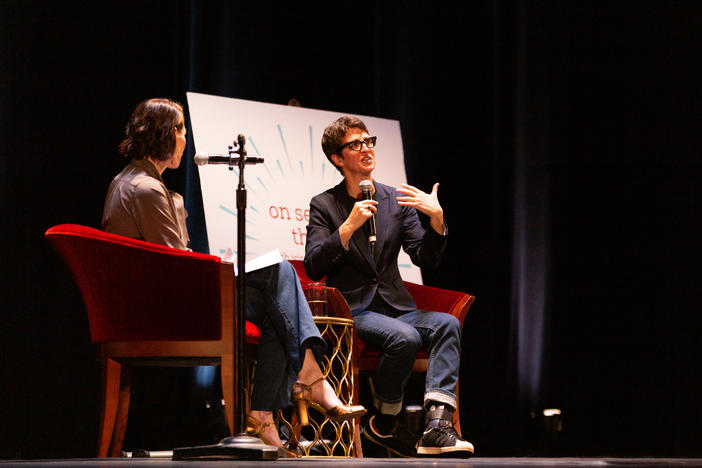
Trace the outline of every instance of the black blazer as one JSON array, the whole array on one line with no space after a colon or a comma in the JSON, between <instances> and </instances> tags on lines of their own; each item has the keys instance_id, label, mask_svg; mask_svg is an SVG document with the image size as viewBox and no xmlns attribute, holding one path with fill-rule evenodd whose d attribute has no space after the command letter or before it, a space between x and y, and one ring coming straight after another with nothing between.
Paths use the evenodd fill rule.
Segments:
<instances>
[{"instance_id":1,"label":"black blazer","mask_svg":"<svg viewBox=\"0 0 702 468\"><path fill-rule=\"evenodd\" d=\"M376 191L373 197L377 200L375 256L371 258L367 236L363 228L357 230L350 239L348 252L341 244L338 228L347 219L354 201L347 193L344 180L340 184L314 197L310 204L310 219L307 228L306 246L304 263L307 274L314 281L326 276L326 284L337 288L346 299L354 315L367 309L377 291L388 304L401 311L416 310L416 306L411 296L404 286L399 270L397 261L400 247L409 255L413 263L421 268L436 268L445 249L447 236L438 234L431 228L426 230L422 227L415 208L398 205L396 199L398 192L393 188L374 181Z\"/></svg>"}]
</instances>

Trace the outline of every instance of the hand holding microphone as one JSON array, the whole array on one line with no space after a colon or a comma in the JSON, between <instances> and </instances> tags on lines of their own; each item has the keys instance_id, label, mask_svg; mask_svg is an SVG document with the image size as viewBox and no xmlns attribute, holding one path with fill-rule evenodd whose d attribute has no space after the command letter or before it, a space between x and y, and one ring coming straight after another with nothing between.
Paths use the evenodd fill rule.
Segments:
<instances>
[{"instance_id":1,"label":"hand holding microphone","mask_svg":"<svg viewBox=\"0 0 702 468\"><path fill-rule=\"evenodd\" d=\"M371 246L371 250L372 252L376 241L376 232L375 211L373 211L367 221L368 225L368 240ZM372 200L372 183L368 180L362 180L359 185L362 194L362 198L366 201Z\"/></svg>"},{"instance_id":2,"label":"hand holding microphone","mask_svg":"<svg viewBox=\"0 0 702 468\"><path fill-rule=\"evenodd\" d=\"M368 200L361 200L355 203L350 214L344 224L351 230L351 234L363 226L367 220L373 218L377 210L376 206L378 202L375 200L370 199Z\"/></svg>"},{"instance_id":3,"label":"hand holding microphone","mask_svg":"<svg viewBox=\"0 0 702 468\"><path fill-rule=\"evenodd\" d=\"M375 236L375 221L374 216L377 210L378 201L371 199L370 190L368 190L368 196L364 195L363 199L355 203L348 217L345 221L339 228L339 232L341 243L348 249L348 244L353 233L363 226L369 219L373 219L373 236ZM361 184L366 183L372 188L370 181L362 181Z\"/></svg>"}]
</instances>

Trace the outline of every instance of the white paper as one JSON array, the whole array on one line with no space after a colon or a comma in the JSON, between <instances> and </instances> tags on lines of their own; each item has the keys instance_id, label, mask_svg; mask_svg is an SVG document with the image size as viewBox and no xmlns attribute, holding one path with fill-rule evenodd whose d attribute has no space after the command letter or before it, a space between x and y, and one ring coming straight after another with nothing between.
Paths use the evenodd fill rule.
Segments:
<instances>
[{"instance_id":1,"label":"white paper","mask_svg":"<svg viewBox=\"0 0 702 468\"><path fill-rule=\"evenodd\" d=\"M273 265L282 262L283 258L279 250L275 249L253 259L245 264L245 270L247 273ZM232 263L234 270L236 276L238 274L237 261L236 257L231 249L228 249L222 257L222 261Z\"/></svg>"}]
</instances>

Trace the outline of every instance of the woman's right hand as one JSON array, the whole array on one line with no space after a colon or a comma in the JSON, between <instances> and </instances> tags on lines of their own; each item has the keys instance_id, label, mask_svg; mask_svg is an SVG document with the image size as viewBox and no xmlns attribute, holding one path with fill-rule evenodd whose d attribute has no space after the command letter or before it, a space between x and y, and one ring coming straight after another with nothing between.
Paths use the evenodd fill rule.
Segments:
<instances>
[{"instance_id":1,"label":"woman's right hand","mask_svg":"<svg viewBox=\"0 0 702 468\"><path fill-rule=\"evenodd\" d=\"M348 244L353 233L361 227L369 219L377 212L377 206L378 202L375 200L369 199L367 200L361 200L355 203L348 217L339 228L339 233L342 245L346 248L348 248Z\"/></svg>"}]
</instances>

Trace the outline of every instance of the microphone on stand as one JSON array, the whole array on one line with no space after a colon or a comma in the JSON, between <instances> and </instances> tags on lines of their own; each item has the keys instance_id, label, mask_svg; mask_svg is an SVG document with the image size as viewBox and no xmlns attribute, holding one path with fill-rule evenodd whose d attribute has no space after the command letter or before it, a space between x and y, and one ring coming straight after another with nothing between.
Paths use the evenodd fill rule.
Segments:
<instances>
[{"instance_id":1,"label":"microphone on stand","mask_svg":"<svg viewBox=\"0 0 702 468\"><path fill-rule=\"evenodd\" d=\"M376 228L375 213L373 213L371 217L367 222L368 230L368 239L371 249L371 255L374 255L374 248L376 241ZM362 194L363 200L372 200L372 183L368 180L362 180L359 185Z\"/></svg>"},{"instance_id":2,"label":"microphone on stand","mask_svg":"<svg viewBox=\"0 0 702 468\"><path fill-rule=\"evenodd\" d=\"M217 154L197 153L193 161L199 166L211 164L227 164L230 171L238 167L238 185L236 189L236 207L238 273L236 277L236 298L235 319L232 324L235 337L236 350L234 364L239 383L245 382L244 346L245 338L246 282L245 260L246 256L246 203L247 193L244 178L245 165L263 163L263 158L255 157L248 157L244 146L246 140L244 135L240 134L232 146L229 146L229 154ZM267 445L257 436L246 435L246 418L245 405L240 404L238 410L239 428L231 428L233 436L222 439L218 444L178 448L173 450L172 460L209 459L213 458L226 459L274 460L285 453L284 448ZM246 402L246 388L239 384L238 392L238 402Z\"/></svg>"},{"instance_id":3,"label":"microphone on stand","mask_svg":"<svg viewBox=\"0 0 702 468\"><path fill-rule=\"evenodd\" d=\"M198 153L197 152L194 157L194 161L196 165L200 166L216 164L237 165L239 160L238 156L233 157L229 155L221 154ZM265 159L258 157L254 157L248 156L246 159L246 164L256 164L263 163Z\"/></svg>"}]
</instances>

